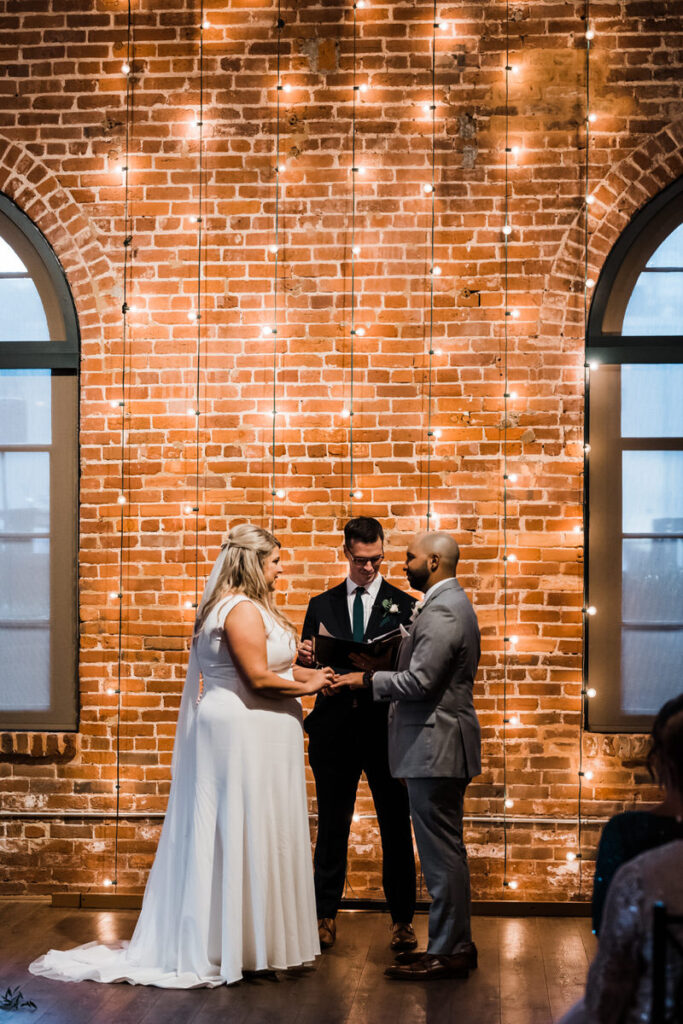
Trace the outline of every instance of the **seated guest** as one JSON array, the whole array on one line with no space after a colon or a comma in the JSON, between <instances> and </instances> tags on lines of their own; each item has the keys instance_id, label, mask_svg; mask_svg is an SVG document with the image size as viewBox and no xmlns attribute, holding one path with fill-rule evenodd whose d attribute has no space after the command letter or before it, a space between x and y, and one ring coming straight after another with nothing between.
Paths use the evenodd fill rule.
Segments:
<instances>
[{"instance_id":1,"label":"seated guest","mask_svg":"<svg viewBox=\"0 0 683 1024\"><path fill-rule=\"evenodd\" d=\"M650 1020L653 970L653 905L662 901L670 914L683 914L683 839L677 839L636 856L617 870L608 891L596 957L589 970L584 999L564 1016L559 1024L641 1024ZM666 780L672 807L680 817L683 810L683 710L670 718L659 734L658 751L658 769ZM667 963L666 990L665 997L667 1021L676 1022L683 1020L683 957L671 942ZM683 940L683 935L677 935L677 941Z\"/></svg>"},{"instance_id":2,"label":"seated guest","mask_svg":"<svg viewBox=\"0 0 683 1024\"><path fill-rule=\"evenodd\" d=\"M647 762L650 774L658 783L663 793L663 801L650 810L627 811L616 815L605 826L600 841L596 861L592 906L593 932L599 935L604 905L610 883L619 867L641 853L677 839L683 839L682 809L680 798L672 789L661 754L662 733L670 719L683 710L683 692L663 705L654 721L651 734L651 745Z\"/></svg>"}]
</instances>

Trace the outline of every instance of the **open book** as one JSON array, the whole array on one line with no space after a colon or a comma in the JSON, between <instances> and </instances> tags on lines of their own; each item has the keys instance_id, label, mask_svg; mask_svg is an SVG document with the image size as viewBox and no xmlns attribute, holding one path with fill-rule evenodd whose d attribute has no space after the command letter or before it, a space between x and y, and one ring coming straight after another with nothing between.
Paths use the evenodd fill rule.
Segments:
<instances>
[{"instance_id":1,"label":"open book","mask_svg":"<svg viewBox=\"0 0 683 1024\"><path fill-rule=\"evenodd\" d=\"M334 637L321 623L319 634L313 638L315 662L322 666L331 666L337 671L359 671L358 667L351 662L349 656L353 654L366 655L376 659L390 653L392 664L399 645L406 632L398 628L366 642L361 642Z\"/></svg>"}]
</instances>

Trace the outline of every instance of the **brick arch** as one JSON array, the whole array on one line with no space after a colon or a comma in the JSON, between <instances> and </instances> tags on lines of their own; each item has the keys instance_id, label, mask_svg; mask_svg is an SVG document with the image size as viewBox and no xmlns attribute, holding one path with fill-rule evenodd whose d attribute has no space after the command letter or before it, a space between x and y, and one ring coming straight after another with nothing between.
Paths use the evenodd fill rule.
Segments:
<instances>
[{"instance_id":1,"label":"brick arch","mask_svg":"<svg viewBox=\"0 0 683 1024\"><path fill-rule=\"evenodd\" d=\"M620 236L636 214L646 203L683 174L683 116L672 121L617 164L606 177L598 182L591 182L591 191L596 200L589 217L588 275L597 281L606 259ZM563 337L583 350L583 265L584 261L583 214L581 209L567 231L563 244L556 256L544 290L544 296L539 315L539 333L541 337Z\"/></svg>"},{"instance_id":2,"label":"brick arch","mask_svg":"<svg viewBox=\"0 0 683 1024\"><path fill-rule=\"evenodd\" d=\"M88 218L69 192L42 162L34 157L28 150L0 133L0 189L13 200L38 228L54 250L65 273L75 303L83 345L101 340L102 309L119 311L111 297L116 288L116 274L104 249L96 237Z\"/></svg>"}]
</instances>

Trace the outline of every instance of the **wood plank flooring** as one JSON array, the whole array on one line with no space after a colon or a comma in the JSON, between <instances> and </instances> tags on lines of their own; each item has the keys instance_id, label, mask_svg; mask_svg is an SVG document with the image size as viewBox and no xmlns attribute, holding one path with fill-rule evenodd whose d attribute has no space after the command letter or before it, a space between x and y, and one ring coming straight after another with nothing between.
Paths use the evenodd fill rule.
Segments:
<instances>
[{"instance_id":1,"label":"wood plank flooring","mask_svg":"<svg viewBox=\"0 0 683 1024\"><path fill-rule=\"evenodd\" d=\"M33 902L0 901L0 989L19 986L25 998L35 1001L38 1010L2 1014L3 1021L32 1024L212 1024L219 1019L235 1024L553 1024L581 994L595 943L587 918L474 918L472 931L479 950L480 968L464 980L412 984L385 980L383 970L393 959L388 949L389 918L375 912L343 911L338 917L338 943L311 968L243 981L235 986L174 992L141 986L58 983L29 975L26 964L49 948L65 948L92 940L106 942L131 936L137 912L68 910ZM421 913L414 921L422 949L426 941L427 916Z\"/></svg>"}]
</instances>

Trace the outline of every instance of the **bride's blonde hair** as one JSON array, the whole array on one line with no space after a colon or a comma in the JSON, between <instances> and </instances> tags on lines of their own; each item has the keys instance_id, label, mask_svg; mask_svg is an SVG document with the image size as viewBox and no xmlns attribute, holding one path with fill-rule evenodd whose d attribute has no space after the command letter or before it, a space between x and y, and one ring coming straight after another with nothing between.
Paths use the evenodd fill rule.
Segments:
<instances>
[{"instance_id":1,"label":"bride's blonde hair","mask_svg":"<svg viewBox=\"0 0 683 1024\"><path fill-rule=\"evenodd\" d=\"M260 527L249 523L243 523L232 528L224 546L225 552L223 564L213 590L200 609L195 623L195 633L199 632L212 609L229 594L243 594L266 609L285 629L296 635L295 627L276 607L274 596L264 576L263 566L269 555L280 543L271 533Z\"/></svg>"}]
</instances>

